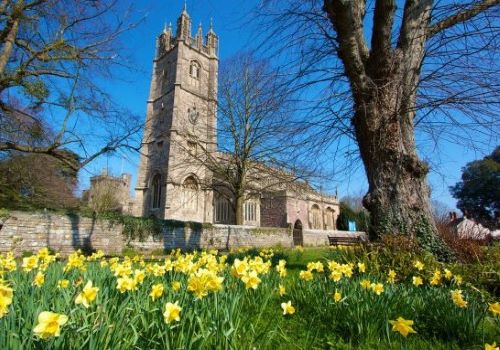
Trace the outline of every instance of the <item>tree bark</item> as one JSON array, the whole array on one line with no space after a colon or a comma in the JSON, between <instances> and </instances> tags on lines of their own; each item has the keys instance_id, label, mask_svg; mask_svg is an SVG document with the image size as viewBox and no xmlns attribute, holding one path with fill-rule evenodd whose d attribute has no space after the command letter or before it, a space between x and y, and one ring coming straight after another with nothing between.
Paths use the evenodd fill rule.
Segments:
<instances>
[{"instance_id":1,"label":"tree bark","mask_svg":"<svg viewBox=\"0 0 500 350\"><path fill-rule=\"evenodd\" d=\"M369 210L371 219L371 237L377 237L384 234L407 234L417 239L422 247L445 259L450 257L449 251L438 234L430 207L430 192L426 179L429 166L418 157L415 139L414 121L416 106L416 96L432 4L431 0L418 1L406 0L404 13L396 48L391 45L395 2L391 0L376 0L371 51L367 55L362 24L364 17L364 1L325 0L324 7L337 34L338 52L350 82L354 106L354 115L352 122L369 184L369 189L363 200L364 206Z\"/></svg>"},{"instance_id":2,"label":"tree bark","mask_svg":"<svg viewBox=\"0 0 500 350\"><path fill-rule=\"evenodd\" d=\"M243 225L244 221L243 219L244 211L244 197L242 196L237 196L235 199L235 217L236 225Z\"/></svg>"}]
</instances>

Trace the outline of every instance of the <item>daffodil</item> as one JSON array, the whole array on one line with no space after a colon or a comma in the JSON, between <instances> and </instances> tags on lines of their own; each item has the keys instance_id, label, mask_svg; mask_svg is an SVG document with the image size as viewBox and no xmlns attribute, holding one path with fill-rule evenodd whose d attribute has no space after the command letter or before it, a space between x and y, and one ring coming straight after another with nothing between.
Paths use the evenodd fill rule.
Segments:
<instances>
[{"instance_id":1,"label":"daffodil","mask_svg":"<svg viewBox=\"0 0 500 350\"><path fill-rule=\"evenodd\" d=\"M358 267L358 271L364 273L366 271L366 267L364 263L358 263L357 265Z\"/></svg>"},{"instance_id":2,"label":"daffodil","mask_svg":"<svg viewBox=\"0 0 500 350\"><path fill-rule=\"evenodd\" d=\"M153 285L151 291L149 295L152 299L154 301L162 296L164 291L164 287L163 284L160 283L158 284Z\"/></svg>"},{"instance_id":3,"label":"daffodil","mask_svg":"<svg viewBox=\"0 0 500 350\"><path fill-rule=\"evenodd\" d=\"M424 269L425 265L421 262L418 259L416 262L415 260L414 267L416 268L420 271L422 271Z\"/></svg>"},{"instance_id":4,"label":"daffodil","mask_svg":"<svg viewBox=\"0 0 500 350\"><path fill-rule=\"evenodd\" d=\"M282 296L286 294L286 288L282 285L280 284L278 288L279 290L279 295Z\"/></svg>"},{"instance_id":5,"label":"daffodil","mask_svg":"<svg viewBox=\"0 0 500 350\"><path fill-rule=\"evenodd\" d=\"M468 304L468 302L464 300L461 290L454 290L452 291L451 292L451 297L455 305L456 305L461 308L466 308Z\"/></svg>"},{"instance_id":6,"label":"daffodil","mask_svg":"<svg viewBox=\"0 0 500 350\"><path fill-rule=\"evenodd\" d=\"M261 280L258 276L256 271L250 271L241 277L241 279L245 284L246 289L250 289L250 288L255 290L261 282Z\"/></svg>"},{"instance_id":7,"label":"daffodil","mask_svg":"<svg viewBox=\"0 0 500 350\"><path fill-rule=\"evenodd\" d=\"M491 344L486 343L485 346L485 350L499 350L499 348L496 343L497 342L494 342Z\"/></svg>"},{"instance_id":8,"label":"daffodil","mask_svg":"<svg viewBox=\"0 0 500 350\"><path fill-rule=\"evenodd\" d=\"M42 339L46 339L52 336L57 337L60 335L60 327L67 323L68 319L67 315L59 314L47 311L42 311L38 316L38 322L33 331L36 335Z\"/></svg>"},{"instance_id":9,"label":"daffodil","mask_svg":"<svg viewBox=\"0 0 500 350\"><path fill-rule=\"evenodd\" d=\"M122 277L117 279L117 289L122 293L129 291L136 290L137 288L137 283L135 279L128 277Z\"/></svg>"},{"instance_id":10,"label":"daffodil","mask_svg":"<svg viewBox=\"0 0 500 350\"><path fill-rule=\"evenodd\" d=\"M369 289L371 286L371 282L368 280L365 279L361 281L360 284L363 289Z\"/></svg>"},{"instance_id":11,"label":"daffodil","mask_svg":"<svg viewBox=\"0 0 500 350\"><path fill-rule=\"evenodd\" d=\"M433 275L433 276L430 281L430 284L436 286L440 284L442 276L441 275L441 271L437 269L436 269Z\"/></svg>"},{"instance_id":12,"label":"daffodil","mask_svg":"<svg viewBox=\"0 0 500 350\"><path fill-rule=\"evenodd\" d=\"M411 320L406 320L402 317L398 317L397 320L390 320L389 322L392 326L392 331L398 332L405 337L410 333L416 333L416 332L412 327L412 326L414 322Z\"/></svg>"},{"instance_id":13,"label":"daffodil","mask_svg":"<svg viewBox=\"0 0 500 350\"><path fill-rule=\"evenodd\" d=\"M181 287L181 282L177 281L173 281L171 284L171 286L174 291L178 291Z\"/></svg>"},{"instance_id":14,"label":"daffodil","mask_svg":"<svg viewBox=\"0 0 500 350\"><path fill-rule=\"evenodd\" d=\"M388 273L387 282L392 284L395 283L396 276L396 272L394 270L390 269Z\"/></svg>"},{"instance_id":15,"label":"daffodil","mask_svg":"<svg viewBox=\"0 0 500 350\"><path fill-rule=\"evenodd\" d=\"M417 276L413 276L412 281L413 285L417 286L417 287L423 284L423 279L421 277Z\"/></svg>"},{"instance_id":16,"label":"daffodil","mask_svg":"<svg viewBox=\"0 0 500 350\"><path fill-rule=\"evenodd\" d=\"M33 281L33 284L37 286L37 287L41 287L44 283L45 281L45 277L43 273L39 272L38 272L35 277Z\"/></svg>"},{"instance_id":17,"label":"daffodil","mask_svg":"<svg viewBox=\"0 0 500 350\"><path fill-rule=\"evenodd\" d=\"M336 304L337 303L342 299L342 297L341 293L336 290L335 291L334 295L333 293L333 298Z\"/></svg>"},{"instance_id":18,"label":"daffodil","mask_svg":"<svg viewBox=\"0 0 500 350\"><path fill-rule=\"evenodd\" d=\"M499 315L500 313L500 303L498 302L494 302L496 303L490 303L489 306L489 311L493 313L493 315Z\"/></svg>"},{"instance_id":19,"label":"daffodil","mask_svg":"<svg viewBox=\"0 0 500 350\"><path fill-rule=\"evenodd\" d=\"M178 304L177 300L174 304L170 302L166 303L164 312L163 314L165 323L169 324L173 322L174 321L180 321L180 313L182 309Z\"/></svg>"},{"instance_id":20,"label":"daffodil","mask_svg":"<svg viewBox=\"0 0 500 350\"><path fill-rule=\"evenodd\" d=\"M0 318L1 318L7 314L9 305L12 303L13 297L13 289L7 286L0 283Z\"/></svg>"},{"instance_id":21,"label":"daffodil","mask_svg":"<svg viewBox=\"0 0 500 350\"><path fill-rule=\"evenodd\" d=\"M36 268L38 267L38 256L34 255L32 256L23 258L23 261L22 266L24 271L27 272L31 271Z\"/></svg>"},{"instance_id":22,"label":"daffodil","mask_svg":"<svg viewBox=\"0 0 500 350\"><path fill-rule=\"evenodd\" d=\"M291 301L286 302L282 303L281 302L281 307L283 311L283 315L291 315L295 313L295 308L292 306Z\"/></svg>"},{"instance_id":23,"label":"daffodil","mask_svg":"<svg viewBox=\"0 0 500 350\"><path fill-rule=\"evenodd\" d=\"M382 283L372 283L370 286L370 287L375 294L379 295L384 292L384 287Z\"/></svg>"},{"instance_id":24,"label":"daffodil","mask_svg":"<svg viewBox=\"0 0 500 350\"><path fill-rule=\"evenodd\" d=\"M65 279L62 279L58 281L57 286L58 288L63 289L68 288L69 284L69 280Z\"/></svg>"},{"instance_id":25,"label":"daffodil","mask_svg":"<svg viewBox=\"0 0 500 350\"><path fill-rule=\"evenodd\" d=\"M92 302L96 299L99 288L95 287L93 287L92 281L88 281L85 286L82 292L77 296L75 300L75 304L81 304L86 308L88 308Z\"/></svg>"},{"instance_id":26,"label":"daffodil","mask_svg":"<svg viewBox=\"0 0 500 350\"><path fill-rule=\"evenodd\" d=\"M307 270L305 271L300 271L299 276L299 278L304 280L307 281L311 280L313 279L313 275L311 271Z\"/></svg>"}]
</instances>

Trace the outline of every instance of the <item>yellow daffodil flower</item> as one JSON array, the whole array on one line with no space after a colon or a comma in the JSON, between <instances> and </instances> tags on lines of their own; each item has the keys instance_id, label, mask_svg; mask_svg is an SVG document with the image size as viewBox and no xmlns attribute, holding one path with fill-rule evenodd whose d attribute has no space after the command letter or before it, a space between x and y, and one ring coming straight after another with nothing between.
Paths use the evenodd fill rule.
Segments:
<instances>
[{"instance_id":1,"label":"yellow daffodil flower","mask_svg":"<svg viewBox=\"0 0 500 350\"><path fill-rule=\"evenodd\" d=\"M368 280L365 279L361 281L360 284L363 289L369 289L371 286L371 282Z\"/></svg>"},{"instance_id":2,"label":"yellow daffodil flower","mask_svg":"<svg viewBox=\"0 0 500 350\"><path fill-rule=\"evenodd\" d=\"M177 281L173 281L171 284L171 288L175 291L177 291L182 287L181 282Z\"/></svg>"},{"instance_id":3,"label":"yellow daffodil flower","mask_svg":"<svg viewBox=\"0 0 500 350\"><path fill-rule=\"evenodd\" d=\"M81 304L86 308L88 308L92 302L96 299L99 288L95 287L93 287L92 281L88 281L85 286L82 292L77 296L75 300L75 304Z\"/></svg>"},{"instance_id":4,"label":"yellow daffodil flower","mask_svg":"<svg viewBox=\"0 0 500 350\"><path fill-rule=\"evenodd\" d=\"M42 339L46 339L52 336L57 337L60 335L60 327L67 323L68 319L67 315L59 314L47 311L42 311L38 316L38 322L33 331L36 335Z\"/></svg>"},{"instance_id":5,"label":"yellow daffodil flower","mask_svg":"<svg viewBox=\"0 0 500 350\"><path fill-rule=\"evenodd\" d=\"M364 263L359 263L357 264L358 268L358 271L362 273L364 273L366 271L366 267Z\"/></svg>"},{"instance_id":6,"label":"yellow daffodil flower","mask_svg":"<svg viewBox=\"0 0 500 350\"><path fill-rule=\"evenodd\" d=\"M304 280L307 281L311 280L313 279L313 275L311 271L307 270L305 271L301 271L299 274L299 278Z\"/></svg>"},{"instance_id":7,"label":"yellow daffodil flower","mask_svg":"<svg viewBox=\"0 0 500 350\"><path fill-rule=\"evenodd\" d=\"M423 284L423 279L421 277L417 276L413 276L412 281L413 285L417 286L417 287Z\"/></svg>"},{"instance_id":8,"label":"yellow daffodil flower","mask_svg":"<svg viewBox=\"0 0 500 350\"><path fill-rule=\"evenodd\" d=\"M394 270L390 269L388 273L387 282L393 284L395 283L396 276L396 272Z\"/></svg>"},{"instance_id":9,"label":"yellow daffodil flower","mask_svg":"<svg viewBox=\"0 0 500 350\"><path fill-rule=\"evenodd\" d=\"M493 313L493 315L499 315L500 313L500 303L498 302L494 302L496 303L490 303L489 306L489 311Z\"/></svg>"},{"instance_id":10,"label":"yellow daffodil flower","mask_svg":"<svg viewBox=\"0 0 500 350\"><path fill-rule=\"evenodd\" d=\"M468 304L468 302L463 299L462 291L460 290L455 290L451 291L451 297L455 305L456 305L461 308L466 308Z\"/></svg>"},{"instance_id":11,"label":"yellow daffodil flower","mask_svg":"<svg viewBox=\"0 0 500 350\"><path fill-rule=\"evenodd\" d=\"M422 271L424 269L425 265L421 262L418 260L414 263L414 267L418 269L420 271Z\"/></svg>"},{"instance_id":12,"label":"yellow daffodil flower","mask_svg":"<svg viewBox=\"0 0 500 350\"><path fill-rule=\"evenodd\" d=\"M286 294L286 288L282 285L280 283L279 288L279 295L282 296Z\"/></svg>"},{"instance_id":13,"label":"yellow daffodil flower","mask_svg":"<svg viewBox=\"0 0 500 350\"><path fill-rule=\"evenodd\" d=\"M335 289L335 293L333 295L334 302L337 303L342 299L342 297L341 293L336 290Z\"/></svg>"},{"instance_id":14,"label":"yellow daffodil flower","mask_svg":"<svg viewBox=\"0 0 500 350\"><path fill-rule=\"evenodd\" d=\"M295 308L292 306L291 301L286 302L282 303L281 302L281 307L283 311L283 315L291 315L295 313Z\"/></svg>"},{"instance_id":15,"label":"yellow daffodil flower","mask_svg":"<svg viewBox=\"0 0 500 350\"><path fill-rule=\"evenodd\" d=\"M13 289L1 283L0 284L0 318L4 317L7 313L8 312L8 308L12 302L13 298Z\"/></svg>"},{"instance_id":16,"label":"yellow daffodil flower","mask_svg":"<svg viewBox=\"0 0 500 350\"><path fill-rule=\"evenodd\" d=\"M486 343L485 346L485 350L500 350L496 343L497 342L494 342L491 344Z\"/></svg>"},{"instance_id":17,"label":"yellow daffodil flower","mask_svg":"<svg viewBox=\"0 0 500 350\"><path fill-rule=\"evenodd\" d=\"M416 333L416 332L412 327L412 326L414 322L411 320L406 320L402 317L398 317L397 320L390 320L389 322L392 326L392 331L398 332L406 338L408 334L412 333Z\"/></svg>"},{"instance_id":18,"label":"yellow daffodil flower","mask_svg":"<svg viewBox=\"0 0 500 350\"><path fill-rule=\"evenodd\" d=\"M68 282L70 281L66 279L62 279L58 281L57 286L58 288L63 289L68 288L70 282Z\"/></svg>"},{"instance_id":19,"label":"yellow daffodil flower","mask_svg":"<svg viewBox=\"0 0 500 350\"><path fill-rule=\"evenodd\" d=\"M37 286L37 287L41 287L44 283L45 281L45 277L43 273L39 272L38 272L35 277L33 281L33 284Z\"/></svg>"},{"instance_id":20,"label":"yellow daffodil flower","mask_svg":"<svg viewBox=\"0 0 500 350\"><path fill-rule=\"evenodd\" d=\"M152 299L154 301L162 296L164 291L164 287L163 284L159 283L152 286L151 291L149 295Z\"/></svg>"},{"instance_id":21,"label":"yellow daffodil flower","mask_svg":"<svg viewBox=\"0 0 500 350\"><path fill-rule=\"evenodd\" d=\"M382 283L372 283L370 286L371 290L376 294L379 295L384 292L384 287Z\"/></svg>"},{"instance_id":22,"label":"yellow daffodil flower","mask_svg":"<svg viewBox=\"0 0 500 350\"><path fill-rule=\"evenodd\" d=\"M166 303L164 312L163 314L165 323L169 324L173 322L174 321L180 321L180 313L183 309L178 305L178 301L174 302L176 303L172 303L170 302Z\"/></svg>"},{"instance_id":23,"label":"yellow daffodil flower","mask_svg":"<svg viewBox=\"0 0 500 350\"><path fill-rule=\"evenodd\" d=\"M258 276L256 271L251 271L242 276L241 279L245 284L246 289L250 289L250 288L255 290L261 282L261 280Z\"/></svg>"}]
</instances>

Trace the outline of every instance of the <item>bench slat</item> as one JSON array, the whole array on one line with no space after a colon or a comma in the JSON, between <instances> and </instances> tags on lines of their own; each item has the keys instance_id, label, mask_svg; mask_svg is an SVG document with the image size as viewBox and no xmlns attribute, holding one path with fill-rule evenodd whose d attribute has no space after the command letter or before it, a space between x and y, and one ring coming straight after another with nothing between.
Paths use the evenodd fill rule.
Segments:
<instances>
[{"instance_id":1,"label":"bench slat","mask_svg":"<svg viewBox=\"0 0 500 350\"><path fill-rule=\"evenodd\" d=\"M359 236L351 237L340 237L328 236L329 243L330 245L349 244L356 244L361 242L361 238Z\"/></svg>"}]
</instances>

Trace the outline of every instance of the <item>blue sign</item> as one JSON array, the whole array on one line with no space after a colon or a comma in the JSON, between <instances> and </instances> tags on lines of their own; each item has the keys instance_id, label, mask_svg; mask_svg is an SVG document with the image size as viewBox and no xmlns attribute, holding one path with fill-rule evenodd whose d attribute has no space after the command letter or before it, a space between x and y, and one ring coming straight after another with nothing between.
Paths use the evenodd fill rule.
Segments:
<instances>
[{"instance_id":1,"label":"blue sign","mask_svg":"<svg viewBox=\"0 0 500 350\"><path fill-rule=\"evenodd\" d=\"M354 221L349 220L348 223L348 227L349 231L357 231L356 228L356 222Z\"/></svg>"}]
</instances>

